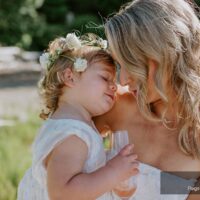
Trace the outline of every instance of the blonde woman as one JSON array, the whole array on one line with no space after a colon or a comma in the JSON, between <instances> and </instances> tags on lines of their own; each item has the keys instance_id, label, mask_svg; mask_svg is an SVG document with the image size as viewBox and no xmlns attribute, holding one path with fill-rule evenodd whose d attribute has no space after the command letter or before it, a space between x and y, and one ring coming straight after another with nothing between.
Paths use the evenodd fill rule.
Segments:
<instances>
[{"instance_id":1,"label":"blonde woman","mask_svg":"<svg viewBox=\"0 0 200 200\"><path fill-rule=\"evenodd\" d=\"M119 12L107 20L105 28L110 50L112 55L121 68L120 69L119 81L122 86L128 86L129 92L121 93L117 95L117 100L113 109L104 115L95 119L96 124L100 131L105 125L110 127L114 131L128 129L130 142L135 144L134 151L138 156L140 163L140 172L137 190L134 199L137 200L168 200L181 199L194 200L200 199L200 194L191 194L195 190L194 186L196 183L196 191L200 193L200 188L197 181L200 176L200 23L193 9L194 7L189 1L181 0L135 0L121 8ZM165 171L171 171L175 181L172 182L172 187L176 180L193 181L183 192L175 188L176 195L173 191L167 190L170 195L162 194L161 188L167 189L171 185L165 184L165 180L160 181L161 173ZM176 173L178 172L197 172L195 173Z\"/></svg>"}]
</instances>

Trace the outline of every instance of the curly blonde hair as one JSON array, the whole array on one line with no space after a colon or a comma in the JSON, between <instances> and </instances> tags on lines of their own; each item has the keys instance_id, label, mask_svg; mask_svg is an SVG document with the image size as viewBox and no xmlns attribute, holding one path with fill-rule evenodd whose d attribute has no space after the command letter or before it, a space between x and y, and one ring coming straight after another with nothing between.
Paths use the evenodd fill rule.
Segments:
<instances>
[{"instance_id":1,"label":"curly blonde hair","mask_svg":"<svg viewBox=\"0 0 200 200\"><path fill-rule=\"evenodd\" d=\"M139 91L137 101L141 112L149 119L161 121L166 125L164 113L161 119L154 115L151 110L152 106L147 103L147 86L148 66L147 59L153 59L159 64L154 78L157 90L163 100L168 103L172 102L163 84L164 77L168 77L168 85L172 88L176 95L176 99L179 105L178 108L177 119L179 126L179 145L182 151L189 155L200 158L200 23L193 6L185 0L135 0L122 7L119 12L107 20L105 25L105 29L111 50L115 53L117 57L123 64L131 74L139 80Z\"/></svg>"},{"instance_id":2,"label":"curly blonde hair","mask_svg":"<svg viewBox=\"0 0 200 200\"><path fill-rule=\"evenodd\" d=\"M112 58L108 52L98 47L92 46L87 46L87 43L86 45L82 45L81 49L73 50L67 48L62 50L62 53L56 59L49 68L45 70L45 74L44 75L39 82L39 92L43 100L45 108L41 110L40 116L42 119L46 119L53 113L54 113L58 106L59 98L62 94L62 90L65 85L64 84L62 77L63 73L66 68L71 68L73 71L73 58L78 58L78 57L86 59L88 64L88 67L91 67L92 64L96 62L102 62L111 66L115 68L114 60ZM64 46L63 45L63 38L62 37L58 38L57 38L49 44L49 47L47 51L48 53L53 54L59 49ZM79 72L81 73L79 74L83 73L85 72Z\"/></svg>"}]
</instances>

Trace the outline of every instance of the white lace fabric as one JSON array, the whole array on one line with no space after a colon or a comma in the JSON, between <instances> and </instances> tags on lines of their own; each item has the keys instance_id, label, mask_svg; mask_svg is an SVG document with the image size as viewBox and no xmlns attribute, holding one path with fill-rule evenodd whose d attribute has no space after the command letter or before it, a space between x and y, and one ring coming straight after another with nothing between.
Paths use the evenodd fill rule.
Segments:
<instances>
[{"instance_id":1,"label":"white lace fabric","mask_svg":"<svg viewBox=\"0 0 200 200\"><path fill-rule=\"evenodd\" d=\"M88 156L85 164L83 170L86 173L90 173L101 167L105 165L106 161L106 156L104 150L101 136L91 127L85 123L78 120L66 119L55 120L49 119L44 124L41 128L40 131L33 144L33 159L32 166L28 169L20 183L18 189L18 200L49 200L47 192L46 175L47 177L45 166L44 168L43 162L47 156L58 144L71 135L75 135L82 139L86 144L88 148ZM110 193L106 193L97 199L99 200L110 200Z\"/></svg>"}]
</instances>

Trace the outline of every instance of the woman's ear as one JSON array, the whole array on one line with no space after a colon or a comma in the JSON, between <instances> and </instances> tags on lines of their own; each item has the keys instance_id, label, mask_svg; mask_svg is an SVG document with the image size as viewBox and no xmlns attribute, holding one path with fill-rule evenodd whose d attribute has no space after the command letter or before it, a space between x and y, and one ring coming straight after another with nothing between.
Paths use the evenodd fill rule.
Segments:
<instances>
[{"instance_id":1,"label":"woman's ear","mask_svg":"<svg viewBox=\"0 0 200 200\"><path fill-rule=\"evenodd\" d=\"M63 73L63 78L62 76L64 84L68 86L69 87L73 87L74 86L74 82L75 76L73 71L71 70L73 69L67 68Z\"/></svg>"},{"instance_id":2,"label":"woman's ear","mask_svg":"<svg viewBox=\"0 0 200 200\"><path fill-rule=\"evenodd\" d=\"M155 60L151 59L148 59L148 79L150 82L154 81L155 73L157 69L158 65L158 64Z\"/></svg>"}]
</instances>

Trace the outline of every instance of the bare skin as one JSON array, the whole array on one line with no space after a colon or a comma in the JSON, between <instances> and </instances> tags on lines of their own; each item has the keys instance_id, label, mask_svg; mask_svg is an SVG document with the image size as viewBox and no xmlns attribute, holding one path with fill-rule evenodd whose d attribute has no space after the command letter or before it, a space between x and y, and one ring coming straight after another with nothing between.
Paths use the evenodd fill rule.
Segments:
<instances>
[{"instance_id":1,"label":"bare skin","mask_svg":"<svg viewBox=\"0 0 200 200\"><path fill-rule=\"evenodd\" d=\"M104 115L99 117L95 118L95 123L98 129L101 131L105 125L109 126L113 131L120 130L127 130L129 133L129 137L130 143L134 143L134 153L138 155L138 160L143 163L147 164L165 171L199 171L200 167L200 160L194 158L190 156L186 155L179 149L177 140L178 136L178 132L175 130L170 130L164 127L161 123L149 121L142 116L139 110L135 99L131 93L126 92L126 93L117 95L117 100L112 110ZM189 195L188 200L195 200L199 199L199 195ZM195 177L197 179L200 175L200 174ZM185 178L191 178L189 177L182 177Z\"/></svg>"},{"instance_id":2,"label":"bare skin","mask_svg":"<svg viewBox=\"0 0 200 200\"><path fill-rule=\"evenodd\" d=\"M83 173L82 170L87 159L88 152L87 145L80 139L76 136L71 136L66 139L53 150L46 160L47 176L48 193L51 200L59 200L67 198L73 200L91 200L95 199L101 195L101 194L111 190L118 183L124 180L137 173L136 166L137 168L137 163L133 163L136 157L132 153L130 155L131 145L127 145L120 153L120 154L111 160L103 167L91 173Z\"/></svg>"}]
</instances>

